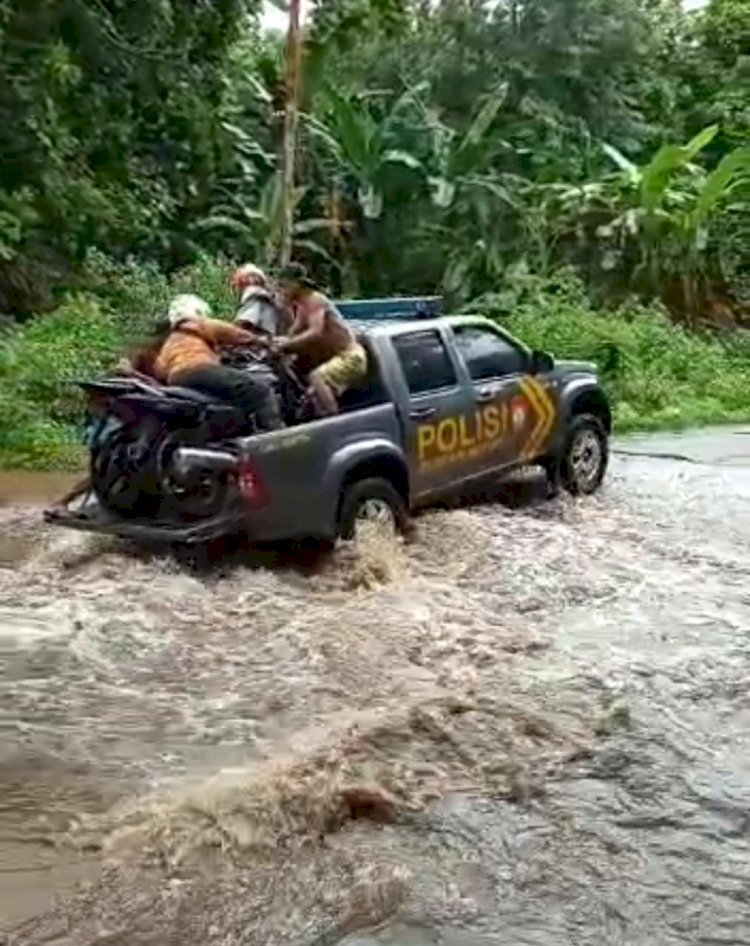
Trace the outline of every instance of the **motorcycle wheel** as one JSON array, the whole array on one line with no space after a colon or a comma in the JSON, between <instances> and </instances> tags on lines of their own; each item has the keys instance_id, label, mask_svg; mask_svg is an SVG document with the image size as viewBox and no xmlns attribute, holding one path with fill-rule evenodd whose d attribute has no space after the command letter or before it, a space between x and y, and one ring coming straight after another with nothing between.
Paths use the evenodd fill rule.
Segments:
<instances>
[{"instance_id":1,"label":"motorcycle wheel","mask_svg":"<svg viewBox=\"0 0 750 946\"><path fill-rule=\"evenodd\" d=\"M149 445L147 438L134 436L132 431L126 427L116 431L102 443L92 458L91 473L93 490L104 507L126 518L137 518L151 516L157 500L154 489L155 482L154 451Z\"/></svg>"}]
</instances>

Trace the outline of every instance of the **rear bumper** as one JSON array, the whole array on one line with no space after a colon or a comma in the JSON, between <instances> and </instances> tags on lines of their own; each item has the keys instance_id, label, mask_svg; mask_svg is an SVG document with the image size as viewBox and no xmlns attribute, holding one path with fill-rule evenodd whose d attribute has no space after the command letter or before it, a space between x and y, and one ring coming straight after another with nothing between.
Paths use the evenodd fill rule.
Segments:
<instances>
[{"instance_id":1,"label":"rear bumper","mask_svg":"<svg viewBox=\"0 0 750 946\"><path fill-rule=\"evenodd\" d=\"M150 544L169 545L196 545L248 529L240 510L231 510L199 523L175 524L149 520L126 520L110 514L95 502L86 505L82 510L58 509L44 510L44 520L48 524L101 534L110 535Z\"/></svg>"}]
</instances>

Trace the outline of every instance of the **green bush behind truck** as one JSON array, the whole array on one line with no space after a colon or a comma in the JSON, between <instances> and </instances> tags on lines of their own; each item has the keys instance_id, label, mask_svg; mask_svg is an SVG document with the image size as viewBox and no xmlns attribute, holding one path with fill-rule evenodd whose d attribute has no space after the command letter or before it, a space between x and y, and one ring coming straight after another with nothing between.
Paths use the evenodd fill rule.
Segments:
<instances>
[{"instance_id":1,"label":"green bush behind truck","mask_svg":"<svg viewBox=\"0 0 750 946\"><path fill-rule=\"evenodd\" d=\"M470 316L355 321L362 306L370 313L374 303L345 303L341 309L354 320L370 358L367 377L342 397L340 414L276 431L236 439L230 448L177 450L177 465L203 464L222 473L222 499L203 520L183 522L151 516L147 521L122 516L95 503L56 520L62 525L153 541L191 544L241 531L257 542L309 537L327 540L351 536L360 520L375 517L401 526L410 511L463 491L529 463L543 466L553 488L560 484L573 493L588 494L599 488L606 470L612 414L592 364L555 361L550 354L532 351L488 319Z\"/></svg>"}]
</instances>

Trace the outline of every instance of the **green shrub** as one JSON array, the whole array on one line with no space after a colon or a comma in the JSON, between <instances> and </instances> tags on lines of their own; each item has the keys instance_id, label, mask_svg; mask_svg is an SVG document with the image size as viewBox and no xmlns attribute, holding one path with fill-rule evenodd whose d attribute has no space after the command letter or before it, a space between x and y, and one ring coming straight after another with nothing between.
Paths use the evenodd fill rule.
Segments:
<instances>
[{"instance_id":1,"label":"green shrub","mask_svg":"<svg viewBox=\"0 0 750 946\"><path fill-rule=\"evenodd\" d=\"M85 406L84 397L75 384L75 380L100 374L116 360L120 346L120 336L112 317L95 302L84 297L75 297L53 312L32 320L23 327L5 335L0 358L0 458L5 465L44 467L68 465L80 456L81 422Z\"/></svg>"},{"instance_id":2,"label":"green shrub","mask_svg":"<svg viewBox=\"0 0 750 946\"><path fill-rule=\"evenodd\" d=\"M124 263L117 262L96 251L90 251L86 258L85 279L90 291L113 316L122 336L135 339L150 332L153 325L166 314L171 294L169 279L156 265L143 263L131 259Z\"/></svg>"},{"instance_id":3,"label":"green shrub","mask_svg":"<svg viewBox=\"0 0 750 946\"><path fill-rule=\"evenodd\" d=\"M149 334L155 325L166 316L170 301L175 294L190 292L198 295L207 300L216 318L230 318L236 309L236 301L229 286L230 265L222 260L200 255L193 265L178 272L169 277L152 264L139 262L133 259L123 263L116 262L95 250L88 254L86 262L86 280L92 294L111 312L122 338L135 342Z\"/></svg>"},{"instance_id":4,"label":"green shrub","mask_svg":"<svg viewBox=\"0 0 750 946\"><path fill-rule=\"evenodd\" d=\"M218 318L232 318L237 308L237 301L229 285L231 267L227 262L203 255L190 267L177 273L171 280L171 293L184 292L195 293L205 299L211 307L214 316Z\"/></svg>"},{"instance_id":5,"label":"green shrub","mask_svg":"<svg viewBox=\"0 0 750 946\"><path fill-rule=\"evenodd\" d=\"M572 278L563 274L550 281L528 279L513 292L483 297L474 308L494 318L532 347L550 351L558 357L596 362L613 405L616 428L621 432L636 429L678 428L692 425L750 420L750 345L737 339L725 343L713 336L702 336L673 323L659 306L627 306L614 310L593 308L582 287Z\"/></svg>"}]
</instances>

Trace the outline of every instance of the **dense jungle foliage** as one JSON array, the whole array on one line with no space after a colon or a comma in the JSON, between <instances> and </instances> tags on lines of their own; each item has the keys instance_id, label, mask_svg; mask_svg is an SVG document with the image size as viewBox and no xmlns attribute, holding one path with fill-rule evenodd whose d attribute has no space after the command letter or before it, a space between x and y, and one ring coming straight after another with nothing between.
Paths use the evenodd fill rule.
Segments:
<instances>
[{"instance_id":1,"label":"dense jungle foliage","mask_svg":"<svg viewBox=\"0 0 750 946\"><path fill-rule=\"evenodd\" d=\"M489 312L538 346L599 359L612 392L621 428L750 418L750 360L742 326L750 322L750 9L749 0L712 0L701 11L686 13L677 0L441 0L317 0L307 21L294 251L336 295L443 292L452 306ZM175 286L198 288L228 315L233 305L221 280L230 259L274 264L281 236L280 145L284 91L284 38L260 30L258 2L244 0L0 0L0 455L5 463L54 464L69 460L79 406L61 380L111 364L123 343L145 329Z\"/></svg>"}]
</instances>

